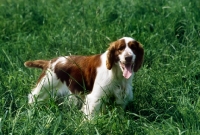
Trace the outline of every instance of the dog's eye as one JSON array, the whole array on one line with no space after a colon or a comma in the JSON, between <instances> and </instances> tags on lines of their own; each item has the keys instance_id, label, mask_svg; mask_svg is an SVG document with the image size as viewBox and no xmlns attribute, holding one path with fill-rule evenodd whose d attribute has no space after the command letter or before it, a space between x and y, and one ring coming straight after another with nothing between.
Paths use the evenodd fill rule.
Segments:
<instances>
[{"instance_id":1,"label":"dog's eye","mask_svg":"<svg viewBox=\"0 0 200 135\"><path fill-rule=\"evenodd\" d=\"M132 49L130 50L136 50L136 47L134 46L129 47Z\"/></svg>"},{"instance_id":2,"label":"dog's eye","mask_svg":"<svg viewBox=\"0 0 200 135\"><path fill-rule=\"evenodd\" d=\"M125 47L123 46L121 46L117 49L120 51L124 50Z\"/></svg>"},{"instance_id":3,"label":"dog's eye","mask_svg":"<svg viewBox=\"0 0 200 135\"><path fill-rule=\"evenodd\" d=\"M133 42L132 42L129 44L128 45L132 50L136 50L138 45L136 44L139 44L135 41Z\"/></svg>"}]
</instances>

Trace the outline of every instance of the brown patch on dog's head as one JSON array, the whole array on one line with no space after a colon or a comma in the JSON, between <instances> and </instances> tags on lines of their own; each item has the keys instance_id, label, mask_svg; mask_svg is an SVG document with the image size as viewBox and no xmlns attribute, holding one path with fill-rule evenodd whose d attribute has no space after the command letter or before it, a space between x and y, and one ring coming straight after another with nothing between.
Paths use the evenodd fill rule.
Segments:
<instances>
[{"instance_id":1,"label":"brown patch on dog's head","mask_svg":"<svg viewBox=\"0 0 200 135\"><path fill-rule=\"evenodd\" d=\"M107 50L108 50L106 64L108 70L109 68L109 71L112 67L114 63L119 61L119 59L118 55L121 54L124 49L125 49L126 45L125 41L123 38L122 40L118 40L114 42L112 42Z\"/></svg>"},{"instance_id":2,"label":"brown patch on dog's head","mask_svg":"<svg viewBox=\"0 0 200 135\"><path fill-rule=\"evenodd\" d=\"M144 54L144 50L142 44L138 43L140 42L134 41L130 41L128 44L128 45L134 53L136 56L134 67L133 71L136 72L141 68L143 62Z\"/></svg>"}]
</instances>

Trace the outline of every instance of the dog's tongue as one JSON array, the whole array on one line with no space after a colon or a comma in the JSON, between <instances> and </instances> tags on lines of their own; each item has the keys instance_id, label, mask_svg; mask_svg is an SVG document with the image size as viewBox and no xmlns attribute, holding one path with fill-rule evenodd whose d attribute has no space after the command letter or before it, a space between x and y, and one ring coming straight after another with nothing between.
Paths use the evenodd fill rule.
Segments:
<instances>
[{"instance_id":1,"label":"dog's tongue","mask_svg":"<svg viewBox=\"0 0 200 135\"><path fill-rule=\"evenodd\" d=\"M127 79L132 75L132 70L131 66L132 68L131 64L125 64L123 72L123 76Z\"/></svg>"}]
</instances>

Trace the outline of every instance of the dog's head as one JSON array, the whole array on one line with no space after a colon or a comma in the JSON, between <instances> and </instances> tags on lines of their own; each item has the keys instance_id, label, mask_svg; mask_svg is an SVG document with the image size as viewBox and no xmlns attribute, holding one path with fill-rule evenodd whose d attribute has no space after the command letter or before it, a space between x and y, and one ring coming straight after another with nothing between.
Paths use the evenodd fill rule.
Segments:
<instances>
[{"instance_id":1,"label":"dog's head","mask_svg":"<svg viewBox=\"0 0 200 135\"><path fill-rule=\"evenodd\" d=\"M144 50L141 44L135 40L129 37L124 37L110 44L110 45L108 49L106 65L109 70L114 66L112 65L117 63L121 69L123 73L123 75L127 80L132 74L132 72L137 72L140 67L141 67L143 60L144 54Z\"/></svg>"}]
</instances>

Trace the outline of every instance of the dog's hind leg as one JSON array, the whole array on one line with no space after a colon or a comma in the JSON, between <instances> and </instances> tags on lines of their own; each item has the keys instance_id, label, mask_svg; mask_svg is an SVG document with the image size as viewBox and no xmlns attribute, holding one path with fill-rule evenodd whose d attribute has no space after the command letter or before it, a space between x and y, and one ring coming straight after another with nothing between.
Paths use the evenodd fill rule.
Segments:
<instances>
[{"instance_id":1,"label":"dog's hind leg","mask_svg":"<svg viewBox=\"0 0 200 135\"><path fill-rule=\"evenodd\" d=\"M57 94L56 93L56 88L58 84L59 81L56 76L55 73L50 70L47 70L44 74L43 76L42 74L38 82L36 87L33 89L32 90L30 94L28 96L28 103L33 103L37 101L43 101L49 98L49 96Z\"/></svg>"}]
</instances>

